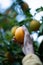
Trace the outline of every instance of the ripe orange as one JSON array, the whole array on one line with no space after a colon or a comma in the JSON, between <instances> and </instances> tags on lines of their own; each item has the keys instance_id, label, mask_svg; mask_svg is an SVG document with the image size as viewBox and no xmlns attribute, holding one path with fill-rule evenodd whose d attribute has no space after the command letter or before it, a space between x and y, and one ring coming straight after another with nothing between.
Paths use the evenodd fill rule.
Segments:
<instances>
[{"instance_id":1,"label":"ripe orange","mask_svg":"<svg viewBox=\"0 0 43 65\"><path fill-rule=\"evenodd\" d=\"M20 26L14 26L13 28L12 26L11 32L14 37L15 35L15 33L16 29Z\"/></svg>"},{"instance_id":2,"label":"ripe orange","mask_svg":"<svg viewBox=\"0 0 43 65\"><path fill-rule=\"evenodd\" d=\"M16 29L15 33L15 37L17 41L22 43L24 39L24 32L22 28L23 27L20 27Z\"/></svg>"},{"instance_id":3,"label":"ripe orange","mask_svg":"<svg viewBox=\"0 0 43 65\"><path fill-rule=\"evenodd\" d=\"M30 23L30 29L31 31L35 31L39 30L40 24L40 22L36 20L32 20Z\"/></svg>"}]
</instances>

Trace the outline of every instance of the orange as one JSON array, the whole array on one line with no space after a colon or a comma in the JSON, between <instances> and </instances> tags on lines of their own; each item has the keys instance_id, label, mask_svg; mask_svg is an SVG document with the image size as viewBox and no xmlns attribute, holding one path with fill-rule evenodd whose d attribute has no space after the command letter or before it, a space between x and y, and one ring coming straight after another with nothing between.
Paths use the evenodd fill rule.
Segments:
<instances>
[{"instance_id":1,"label":"orange","mask_svg":"<svg viewBox=\"0 0 43 65\"><path fill-rule=\"evenodd\" d=\"M29 7L27 3L25 2L23 2L21 8L22 6L22 8L25 12Z\"/></svg>"},{"instance_id":2,"label":"orange","mask_svg":"<svg viewBox=\"0 0 43 65\"><path fill-rule=\"evenodd\" d=\"M16 29L20 26L13 26L11 30L12 35L15 36L15 33Z\"/></svg>"},{"instance_id":3,"label":"orange","mask_svg":"<svg viewBox=\"0 0 43 65\"><path fill-rule=\"evenodd\" d=\"M7 52L6 51L5 56L8 60L10 62L14 62L14 59L11 53L10 52Z\"/></svg>"},{"instance_id":4,"label":"orange","mask_svg":"<svg viewBox=\"0 0 43 65\"><path fill-rule=\"evenodd\" d=\"M32 20L30 23L30 30L33 31L38 31L40 26L40 22L36 20Z\"/></svg>"},{"instance_id":5,"label":"orange","mask_svg":"<svg viewBox=\"0 0 43 65\"><path fill-rule=\"evenodd\" d=\"M15 33L15 37L17 41L22 43L24 39L24 32L22 28L23 27L20 27L16 29Z\"/></svg>"}]
</instances>

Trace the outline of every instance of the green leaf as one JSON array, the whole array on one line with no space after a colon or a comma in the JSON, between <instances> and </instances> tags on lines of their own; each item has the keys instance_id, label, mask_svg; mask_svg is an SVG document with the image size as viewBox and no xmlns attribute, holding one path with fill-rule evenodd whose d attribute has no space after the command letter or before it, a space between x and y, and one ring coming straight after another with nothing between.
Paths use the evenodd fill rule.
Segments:
<instances>
[{"instance_id":1,"label":"green leaf","mask_svg":"<svg viewBox=\"0 0 43 65\"><path fill-rule=\"evenodd\" d=\"M42 31L43 33L43 25L42 23L39 30L41 34L42 33L43 35Z\"/></svg>"},{"instance_id":2,"label":"green leaf","mask_svg":"<svg viewBox=\"0 0 43 65\"><path fill-rule=\"evenodd\" d=\"M5 33L5 37L9 42L11 40L13 36L12 37L11 31L8 31L8 29Z\"/></svg>"},{"instance_id":3,"label":"green leaf","mask_svg":"<svg viewBox=\"0 0 43 65\"><path fill-rule=\"evenodd\" d=\"M38 12L39 12L43 11L43 7L41 7L35 10Z\"/></svg>"}]
</instances>

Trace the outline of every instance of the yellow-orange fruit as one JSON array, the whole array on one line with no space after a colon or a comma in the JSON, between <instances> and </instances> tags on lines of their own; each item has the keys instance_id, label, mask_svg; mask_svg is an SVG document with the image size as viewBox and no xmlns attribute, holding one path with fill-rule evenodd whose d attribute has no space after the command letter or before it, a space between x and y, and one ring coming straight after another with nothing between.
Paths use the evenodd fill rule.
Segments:
<instances>
[{"instance_id":1,"label":"yellow-orange fruit","mask_svg":"<svg viewBox=\"0 0 43 65\"><path fill-rule=\"evenodd\" d=\"M24 39L24 32L22 28L23 27L20 27L16 29L15 33L15 37L17 41L22 43Z\"/></svg>"},{"instance_id":2,"label":"yellow-orange fruit","mask_svg":"<svg viewBox=\"0 0 43 65\"><path fill-rule=\"evenodd\" d=\"M31 31L35 31L39 30L40 24L40 22L36 20L32 20L30 23L30 29Z\"/></svg>"},{"instance_id":3,"label":"yellow-orange fruit","mask_svg":"<svg viewBox=\"0 0 43 65\"><path fill-rule=\"evenodd\" d=\"M14 37L15 35L15 33L16 29L20 26L14 26L13 28L12 26L11 32Z\"/></svg>"}]
</instances>

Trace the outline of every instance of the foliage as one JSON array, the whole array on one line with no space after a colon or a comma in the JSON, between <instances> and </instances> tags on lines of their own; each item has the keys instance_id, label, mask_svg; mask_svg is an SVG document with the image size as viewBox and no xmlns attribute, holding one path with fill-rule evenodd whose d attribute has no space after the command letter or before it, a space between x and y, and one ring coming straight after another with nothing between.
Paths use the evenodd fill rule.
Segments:
<instances>
[{"instance_id":1,"label":"foliage","mask_svg":"<svg viewBox=\"0 0 43 65\"><path fill-rule=\"evenodd\" d=\"M11 7L2 14L1 12L0 15L0 65L22 65L22 60L25 55L23 54L22 49L20 45L17 44L19 43L14 42L13 36L12 36L11 32L11 28L14 26L20 26L25 25L30 33L30 34L34 31L30 31L29 26L31 20L33 20L33 16L30 12L31 9L29 7L26 11L22 9L21 4L24 2L21 0L15 0L17 1L13 3ZM20 6L20 10L19 7L17 7L20 11L20 15L21 14L25 15L25 19L19 22L16 20L17 15L19 15L18 11L16 11L15 7L16 9L16 5L19 5ZM40 27L39 30L38 36L39 36L43 35L43 17L41 17L42 19L41 20L42 22ZM14 62L10 62L7 58L6 56L5 58L5 55L8 51L12 56L11 60L13 57ZM35 43L33 40L35 52L37 55L38 52L38 47L39 49L38 45L38 42L35 41ZM43 11L43 7L36 9L37 12ZM23 12L23 13L22 14L22 12ZM43 57L43 56L42 55L42 57Z\"/></svg>"}]
</instances>

